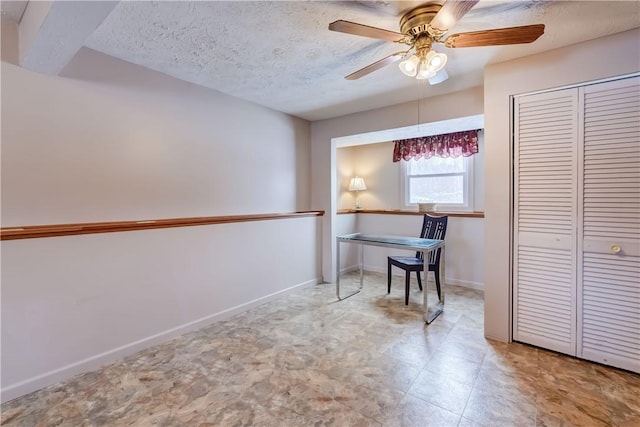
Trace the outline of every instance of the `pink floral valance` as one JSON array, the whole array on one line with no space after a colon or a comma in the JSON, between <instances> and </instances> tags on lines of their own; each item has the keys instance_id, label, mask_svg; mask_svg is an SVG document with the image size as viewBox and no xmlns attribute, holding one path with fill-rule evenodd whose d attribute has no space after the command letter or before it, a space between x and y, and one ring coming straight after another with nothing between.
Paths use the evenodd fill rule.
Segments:
<instances>
[{"instance_id":1,"label":"pink floral valance","mask_svg":"<svg viewBox=\"0 0 640 427\"><path fill-rule=\"evenodd\" d=\"M430 158L434 156L439 157L456 157L463 156L467 157L472 155L478 153L478 130L471 130L438 135L428 136L394 141L395 144L393 156L393 162L397 162L402 159L406 161L411 159Z\"/></svg>"}]
</instances>

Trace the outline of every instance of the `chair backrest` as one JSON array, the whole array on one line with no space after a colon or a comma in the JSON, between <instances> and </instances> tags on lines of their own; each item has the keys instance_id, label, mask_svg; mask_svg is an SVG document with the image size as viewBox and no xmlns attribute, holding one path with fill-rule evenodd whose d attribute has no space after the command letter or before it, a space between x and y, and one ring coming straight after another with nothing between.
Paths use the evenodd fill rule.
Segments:
<instances>
[{"instance_id":1,"label":"chair backrest","mask_svg":"<svg viewBox=\"0 0 640 427\"><path fill-rule=\"evenodd\" d=\"M420 238L430 239L445 240L448 218L448 216L435 217L428 214L425 214L423 218L423 223ZM441 250L439 249L429 254L429 265L435 265L439 264ZM422 258L422 253L417 251L416 257Z\"/></svg>"}]
</instances>

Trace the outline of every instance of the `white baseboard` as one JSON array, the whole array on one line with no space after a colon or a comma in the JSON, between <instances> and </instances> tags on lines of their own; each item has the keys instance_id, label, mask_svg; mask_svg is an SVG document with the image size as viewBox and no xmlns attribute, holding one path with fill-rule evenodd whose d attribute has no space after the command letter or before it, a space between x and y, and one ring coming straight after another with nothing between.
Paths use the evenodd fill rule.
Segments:
<instances>
[{"instance_id":1,"label":"white baseboard","mask_svg":"<svg viewBox=\"0 0 640 427\"><path fill-rule=\"evenodd\" d=\"M484 291L484 283L456 279L445 277L445 283L449 285L454 285L468 288L478 290ZM370 265L365 265L363 270L373 272L380 273L386 275L387 271L386 267L382 268L378 266ZM394 268L392 271L392 275L395 277L404 277L404 273L401 269ZM358 265L352 267L348 267L349 271L354 271L358 269Z\"/></svg>"},{"instance_id":2,"label":"white baseboard","mask_svg":"<svg viewBox=\"0 0 640 427\"><path fill-rule=\"evenodd\" d=\"M360 268L359 267L358 265L351 265L353 266L348 266L340 269L340 274L346 274L351 272L356 271Z\"/></svg>"},{"instance_id":3,"label":"white baseboard","mask_svg":"<svg viewBox=\"0 0 640 427\"><path fill-rule=\"evenodd\" d=\"M457 279L447 278L446 277L445 282L446 284L459 286L463 287L477 290L482 291L484 291L484 283L469 281Z\"/></svg>"},{"instance_id":4,"label":"white baseboard","mask_svg":"<svg viewBox=\"0 0 640 427\"><path fill-rule=\"evenodd\" d=\"M278 298L301 288L314 285L319 283L319 277L233 307L175 327L161 332L90 357L5 387L0 390L0 402L4 403L26 394L68 379L76 375L96 369L147 348L170 340L185 333L204 327L218 321L224 320L234 315L248 310L252 308Z\"/></svg>"}]
</instances>

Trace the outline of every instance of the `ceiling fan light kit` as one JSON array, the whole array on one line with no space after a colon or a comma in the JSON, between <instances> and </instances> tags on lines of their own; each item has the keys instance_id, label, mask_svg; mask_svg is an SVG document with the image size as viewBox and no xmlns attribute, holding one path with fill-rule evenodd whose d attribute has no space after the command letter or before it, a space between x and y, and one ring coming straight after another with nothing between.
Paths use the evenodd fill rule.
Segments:
<instances>
[{"instance_id":1,"label":"ceiling fan light kit","mask_svg":"<svg viewBox=\"0 0 640 427\"><path fill-rule=\"evenodd\" d=\"M403 74L420 80L427 79L430 84L437 84L447 79L448 75L444 69L447 62L446 54L432 50L433 43L443 44L448 48L474 47L530 43L538 39L544 32L544 24L539 24L454 34L444 37L448 32L479 0L460 1L450 0L443 4L427 3L412 9L403 15L400 21L400 33L342 20L329 23L329 30L405 44L410 47L407 51L392 54L347 76L346 79L353 80L363 77L391 63L401 60L399 67Z\"/></svg>"},{"instance_id":2,"label":"ceiling fan light kit","mask_svg":"<svg viewBox=\"0 0 640 427\"><path fill-rule=\"evenodd\" d=\"M447 56L443 53L439 53L431 49L425 56L423 53L411 55L408 59L401 62L399 65L400 70L406 75L418 79L429 79L435 76L439 71L443 69L447 61Z\"/></svg>"}]
</instances>

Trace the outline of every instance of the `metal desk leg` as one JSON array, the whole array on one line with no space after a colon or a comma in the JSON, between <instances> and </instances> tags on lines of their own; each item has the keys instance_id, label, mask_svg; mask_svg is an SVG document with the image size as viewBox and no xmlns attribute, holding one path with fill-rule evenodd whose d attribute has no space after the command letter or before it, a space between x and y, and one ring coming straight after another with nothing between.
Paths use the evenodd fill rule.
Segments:
<instances>
[{"instance_id":1,"label":"metal desk leg","mask_svg":"<svg viewBox=\"0 0 640 427\"><path fill-rule=\"evenodd\" d=\"M337 264L336 287L336 292L338 300L343 300L358 293L362 290L363 286L363 245L358 245L359 247L360 280L359 288L353 292L343 297L340 296L340 242L338 239L336 253L337 259L336 266Z\"/></svg>"},{"instance_id":2,"label":"metal desk leg","mask_svg":"<svg viewBox=\"0 0 640 427\"><path fill-rule=\"evenodd\" d=\"M441 249L441 259L440 268L440 276L442 280L441 287L441 292L440 303L442 307L444 310L445 298L445 263L446 259L445 252L445 245L443 245Z\"/></svg>"},{"instance_id":3,"label":"metal desk leg","mask_svg":"<svg viewBox=\"0 0 640 427\"><path fill-rule=\"evenodd\" d=\"M424 278L425 282L423 294L423 299L424 319L427 324L429 324L439 315L443 312L444 308L445 284L444 274L445 260L445 248L443 244L441 248L440 270L441 286L441 292L439 300L431 306L428 305L428 262L424 262ZM423 259L428 260L429 252L425 253L423 251Z\"/></svg>"},{"instance_id":4,"label":"metal desk leg","mask_svg":"<svg viewBox=\"0 0 640 427\"><path fill-rule=\"evenodd\" d=\"M358 292L363 289L363 282L364 262L364 246L362 245L358 245L359 247L359 264L360 280Z\"/></svg>"}]
</instances>

